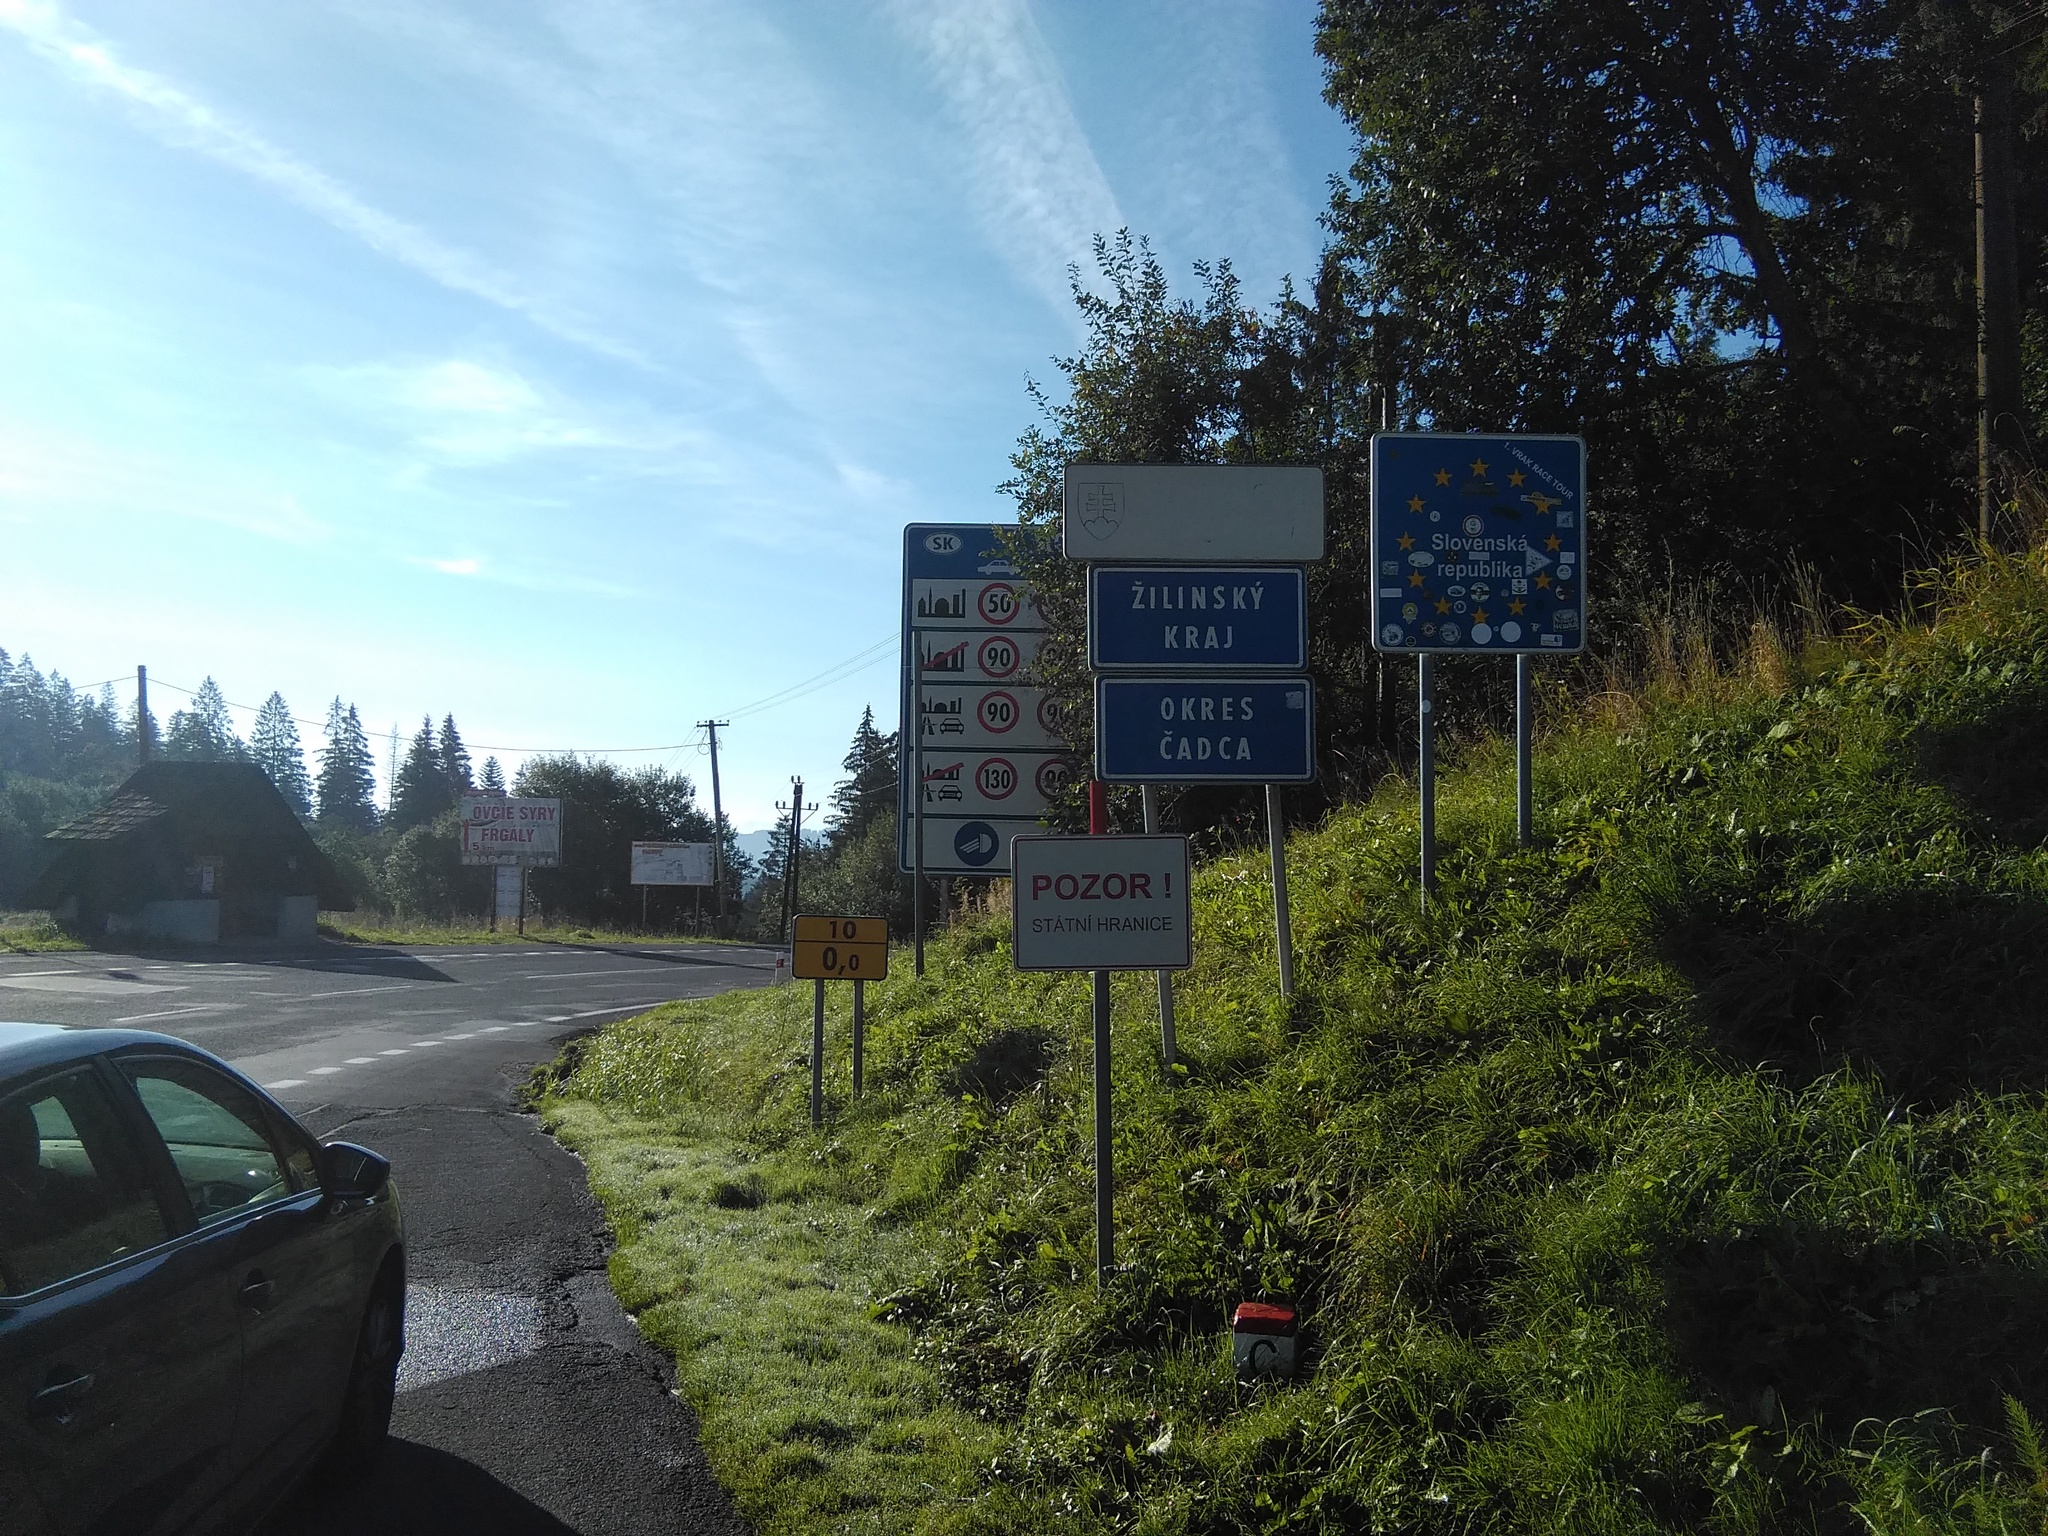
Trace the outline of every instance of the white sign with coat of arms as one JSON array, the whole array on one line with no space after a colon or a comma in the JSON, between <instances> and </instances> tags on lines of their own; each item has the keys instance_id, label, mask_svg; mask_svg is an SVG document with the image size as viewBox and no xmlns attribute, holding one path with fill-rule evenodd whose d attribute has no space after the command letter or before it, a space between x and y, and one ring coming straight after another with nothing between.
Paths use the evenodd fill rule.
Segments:
<instances>
[{"instance_id":1,"label":"white sign with coat of arms","mask_svg":"<svg viewBox=\"0 0 2048 1536\"><path fill-rule=\"evenodd\" d=\"M1093 562L1248 563L1303 564L1323 559L1325 548L1323 474L1319 468L1287 466L1073 464L1065 469L1062 550L1067 558Z\"/></svg>"}]
</instances>

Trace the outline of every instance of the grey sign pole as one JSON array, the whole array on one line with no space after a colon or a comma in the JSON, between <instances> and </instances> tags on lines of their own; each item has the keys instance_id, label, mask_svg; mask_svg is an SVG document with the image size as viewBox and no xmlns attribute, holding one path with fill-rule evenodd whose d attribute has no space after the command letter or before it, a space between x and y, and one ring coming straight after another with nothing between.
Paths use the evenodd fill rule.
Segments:
<instances>
[{"instance_id":1,"label":"grey sign pole","mask_svg":"<svg viewBox=\"0 0 2048 1536\"><path fill-rule=\"evenodd\" d=\"M924 643L921 631L913 629L911 633L911 665L913 669L913 797L914 888L913 895L914 972L920 977L925 974L925 919L923 727L924 711L922 648Z\"/></svg>"},{"instance_id":2,"label":"grey sign pole","mask_svg":"<svg viewBox=\"0 0 2048 1536\"><path fill-rule=\"evenodd\" d=\"M1424 654L1418 657L1419 696L1418 701L1420 820L1420 872L1424 905L1435 884L1434 700L1434 656Z\"/></svg>"},{"instance_id":3,"label":"grey sign pole","mask_svg":"<svg viewBox=\"0 0 2048 1536\"><path fill-rule=\"evenodd\" d=\"M1174 1003L1170 971L1162 970L1156 973L1157 979L1163 1064L1170 1074L1176 1060L1176 1043ZM1159 786L1151 784L1141 786L1144 829L1149 835L1159 832L1160 804Z\"/></svg>"},{"instance_id":4,"label":"grey sign pole","mask_svg":"<svg viewBox=\"0 0 2048 1536\"><path fill-rule=\"evenodd\" d=\"M852 1097L856 1100L861 1098L863 1091L864 1020L864 980L856 979L854 983L852 1031Z\"/></svg>"},{"instance_id":5,"label":"grey sign pole","mask_svg":"<svg viewBox=\"0 0 2048 1536\"><path fill-rule=\"evenodd\" d=\"M825 1017L826 983L821 979L814 981L814 1005L811 1065L810 1117L813 1127L823 1124L823 1063L825 1040Z\"/></svg>"},{"instance_id":6,"label":"grey sign pole","mask_svg":"<svg viewBox=\"0 0 2048 1536\"><path fill-rule=\"evenodd\" d=\"M1294 990L1293 960L1287 886L1284 820L1280 785L1268 782L1265 787L1279 974L1280 991L1283 998L1291 998Z\"/></svg>"},{"instance_id":7,"label":"grey sign pole","mask_svg":"<svg viewBox=\"0 0 2048 1536\"><path fill-rule=\"evenodd\" d=\"M1105 1288L1113 1268L1113 1156L1111 1136L1111 1065L1110 1024L1111 1006L1110 971L1098 969L1092 972L1095 1186L1098 1289Z\"/></svg>"},{"instance_id":8,"label":"grey sign pole","mask_svg":"<svg viewBox=\"0 0 2048 1536\"><path fill-rule=\"evenodd\" d=\"M1529 848L1533 841L1531 758L1533 724L1532 659L1526 652L1515 656L1516 710L1517 829L1520 846Z\"/></svg>"}]
</instances>

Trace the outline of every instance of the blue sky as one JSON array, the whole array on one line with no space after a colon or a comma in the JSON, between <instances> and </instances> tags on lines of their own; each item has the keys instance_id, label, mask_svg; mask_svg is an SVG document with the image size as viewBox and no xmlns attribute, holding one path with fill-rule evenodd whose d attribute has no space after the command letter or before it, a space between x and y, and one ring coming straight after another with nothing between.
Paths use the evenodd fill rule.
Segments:
<instances>
[{"instance_id":1,"label":"blue sky","mask_svg":"<svg viewBox=\"0 0 2048 1536\"><path fill-rule=\"evenodd\" d=\"M742 828L766 824L794 772L828 789L864 703L892 725L901 523L1006 518L1007 453L1033 415L1023 387L1080 339L1064 275L1098 230L1146 234L1181 282L1195 259L1230 257L1259 303L1314 267L1326 179L1349 159L1344 127L1320 99L1309 0L1127 4L961 0L792 5L762 0L349 0L283 5L247 0L0 1L0 645L87 684L148 664L154 680L191 687L211 673L231 700L254 705L275 687L309 720L339 693L377 734L453 710L468 739L511 763L527 749L595 749L708 778L701 749L618 751L693 742L697 719L732 716L721 757L728 812ZM829 686L767 709L750 706L839 664L866 661Z\"/></svg>"}]
</instances>

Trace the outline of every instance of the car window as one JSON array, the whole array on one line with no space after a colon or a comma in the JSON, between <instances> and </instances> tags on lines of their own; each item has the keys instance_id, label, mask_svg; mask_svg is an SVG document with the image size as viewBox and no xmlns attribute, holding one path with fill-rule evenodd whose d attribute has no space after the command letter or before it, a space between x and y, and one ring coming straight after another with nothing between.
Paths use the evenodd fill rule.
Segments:
<instances>
[{"instance_id":1,"label":"car window","mask_svg":"<svg viewBox=\"0 0 2048 1536\"><path fill-rule=\"evenodd\" d=\"M264 1117L256 1098L240 1085L197 1062L146 1058L122 1061L150 1119L162 1135L200 1225L220 1220L250 1205L291 1193L289 1176L264 1129Z\"/></svg>"},{"instance_id":2,"label":"car window","mask_svg":"<svg viewBox=\"0 0 2048 1536\"><path fill-rule=\"evenodd\" d=\"M303 1191L320 1188L315 1144L296 1123L280 1115L272 1114L271 1125L274 1136L283 1149L285 1163L295 1190Z\"/></svg>"},{"instance_id":3,"label":"car window","mask_svg":"<svg viewBox=\"0 0 2048 1536\"><path fill-rule=\"evenodd\" d=\"M36 1290L136 1253L167 1239L168 1233L163 1213L101 1079L89 1068L59 1076L0 1100L0 1289L11 1295Z\"/></svg>"}]
</instances>

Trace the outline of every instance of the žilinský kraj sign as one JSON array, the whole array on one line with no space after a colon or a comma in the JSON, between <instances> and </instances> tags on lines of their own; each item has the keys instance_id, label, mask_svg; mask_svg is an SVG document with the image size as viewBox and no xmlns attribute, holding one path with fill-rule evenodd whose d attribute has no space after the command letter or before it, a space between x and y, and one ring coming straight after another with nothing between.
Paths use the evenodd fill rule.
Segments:
<instances>
[{"instance_id":1,"label":"\u017eilinsk\u00fd kraj sign","mask_svg":"<svg viewBox=\"0 0 2048 1536\"><path fill-rule=\"evenodd\" d=\"M1018 970L1156 970L1188 968L1192 962L1187 838L1173 835L1126 835L1118 836L1019 836L1012 842L1013 959Z\"/></svg>"},{"instance_id":2,"label":"\u017eilinsk\u00fd kraj sign","mask_svg":"<svg viewBox=\"0 0 2048 1536\"><path fill-rule=\"evenodd\" d=\"M1584 441L1576 436L1415 433L1378 433L1372 440L1371 529L1374 646L1382 652L1477 654L1493 652L1574 653L1584 649L1586 633L1586 502Z\"/></svg>"},{"instance_id":3,"label":"\u017eilinsk\u00fd kraj sign","mask_svg":"<svg viewBox=\"0 0 2048 1536\"><path fill-rule=\"evenodd\" d=\"M1306 665L1306 576L1300 567L1238 567L1093 565L1089 571L1088 658L1095 671L1201 671L1254 670L1298 672Z\"/></svg>"}]
</instances>

